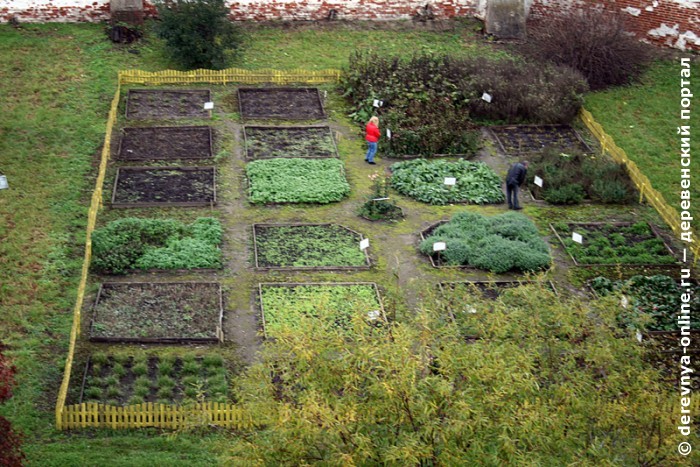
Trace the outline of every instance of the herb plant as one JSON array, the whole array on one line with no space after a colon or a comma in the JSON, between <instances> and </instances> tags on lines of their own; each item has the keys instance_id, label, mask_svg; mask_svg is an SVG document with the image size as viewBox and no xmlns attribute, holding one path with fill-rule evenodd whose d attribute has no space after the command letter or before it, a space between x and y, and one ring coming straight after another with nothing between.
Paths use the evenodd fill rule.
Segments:
<instances>
[{"instance_id":1,"label":"herb plant","mask_svg":"<svg viewBox=\"0 0 700 467\"><path fill-rule=\"evenodd\" d=\"M386 220L397 220L404 217L402 209L396 205L395 201L389 200L389 187L390 183L388 178L377 173L375 173L368 176L372 182L372 193L368 196L366 201L361 207L358 214L365 219L373 221Z\"/></svg>"}]
</instances>

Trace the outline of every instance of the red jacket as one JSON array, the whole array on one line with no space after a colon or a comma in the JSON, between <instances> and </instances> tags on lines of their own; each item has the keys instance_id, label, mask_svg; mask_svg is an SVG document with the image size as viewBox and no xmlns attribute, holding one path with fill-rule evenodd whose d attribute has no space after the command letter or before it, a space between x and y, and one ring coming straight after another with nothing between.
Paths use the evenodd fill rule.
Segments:
<instances>
[{"instance_id":1,"label":"red jacket","mask_svg":"<svg viewBox=\"0 0 700 467\"><path fill-rule=\"evenodd\" d=\"M375 143L379 141L380 136L380 132L378 127L372 123L368 123L366 126L366 141Z\"/></svg>"}]
</instances>

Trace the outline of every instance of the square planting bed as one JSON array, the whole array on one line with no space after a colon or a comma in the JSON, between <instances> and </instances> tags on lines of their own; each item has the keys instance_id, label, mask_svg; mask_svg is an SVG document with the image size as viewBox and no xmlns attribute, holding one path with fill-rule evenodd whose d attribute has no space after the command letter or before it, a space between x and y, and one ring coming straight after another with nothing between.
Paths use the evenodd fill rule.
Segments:
<instances>
[{"instance_id":1,"label":"square planting bed","mask_svg":"<svg viewBox=\"0 0 700 467\"><path fill-rule=\"evenodd\" d=\"M548 148L557 148L562 150L575 149L584 152L590 152L591 148L585 143L577 131L568 125L506 125L487 127L493 135L502 151L508 155L519 155L540 152Z\"/></svg>"},{"instance_id":2,"label":"square planting bed","mask_svg":"<svg viewBox=\"0 0 700 467\"><path fill-rule=\"evenodd\" d=\"M128 92L126 108L126 119L169 119L192 118L211 118L211 111L204 109L204 104L211 101L211 94L208 89L190 90L159 90L133 89Z\"/></svg>"},{"instance_id":3,"label":"square planting bed","mask_svg":"<svg viewBox=\"0 0 700 467\"><path fill-rule=\"evenodd\" d=\"M338 224L253 224L253 233L256 268L267 270L346 270L369 269L370 261L366 251L359 248L360 242L364 237L359 233Z\"/></svg>"},{"instance_id":4,"label":"square planting bed","mask_svg":"<svg viewBox=\"0 0 700 467\"><path fill-rule=\"evenodd\" d=\"M198 159L209 159L213 158L212 147L212 128L207 126L186 126L184 127L136 127L123 129L118 152L118 159L126 161L173 160Z\"/></svg>"},{"instance_id":5,"label":"square planting bed","mask_svg":"<svg viewBox=\"0 0 700 467\"><path fill-rule=\"evenodd\" d=\"M117 171L112 198L112 207L151 207L174 206L208 206L216 204L215 167L120 167Z\"/></svg>"},{"instance_id":6,"label":"square planting bed","mask_svg":"<svg viewBox=\"0 0 700 467\"><path fill-rule=\"evenodd\" d=\"M199 356L192 353L184 353L180 355L166 355L162 356L146 355L129 356L120 354L110 355L102 353L95 353L88 359L83 376L80 394L79 403L92 402L120 406L151 402L169 404L184 404L200 402L202 397L207 400L217 402L228 402L228 376L224 359L218 355Z\"/></svg>"},{"instance_id":7,"label":"square planting bed","mask_svg":"<svg viewBox=\"0 0 700 467\"><path fill-rule=\"evenodd\" d=\"M641 266L649 266L670 265L678 263L672 250L661 237L655 226L646 222L633 223L629 222L612 222L610 223L572 223L555 225L550 224L551 229L557 237L573 261L576 266L596 266L607 265L636 267ZM573 240L574 233L581 235L582 244Z\"/></svg>"},{"instance_id":8,"label":"square planting bed","mask_svg":"<svg viewBox=\"0 0 700 467\"><path fill-rule=\"evenodd\" d=\"M223 342L222 322L223 316L223 301L221 287L218 283L186 282L175 283L105 283L101 285L93 309L93 316L90 328L90 341L102 342L186 343L193 342Z\"/></svg>"},{"instance_id":9,"label":"square planting bed","mask_svg":"<svg viewBox=\"0 0 700 467\"><path fill-rule=\"evenodd\" d=\"M338 328L348 333L352 331L354 317L359 316L369 325L378 325L387 321L376 283L263 283L259 285L258 294L264 337L272 337L283 327L303 330L302 323L303 318L310 318L322 325Z\"/></svg>"},{"instance_id":10,"label":"square planting bed","mask_svg":"<svg viewBox=\"0 0 700 467\"><path fill-rule=\"evenodd\" d=\"M246 157L250 159L259 159L284 157L315 158L338 157L337 150L334 138L328 126L246 126L244 130Z\"/></svg>"},{"instance_id":11,"label":"square planting bed","mask_svg":"<svg viewBox=\"0 0 700 467\"><path fill-rule=\"evenodd\" d=\"M326 118L318 88L294 88L276 87L274 88L238 88L238 97L240 112L243 119L270 119L305 120L322 119Z\"/></svg>"}]
</instances>

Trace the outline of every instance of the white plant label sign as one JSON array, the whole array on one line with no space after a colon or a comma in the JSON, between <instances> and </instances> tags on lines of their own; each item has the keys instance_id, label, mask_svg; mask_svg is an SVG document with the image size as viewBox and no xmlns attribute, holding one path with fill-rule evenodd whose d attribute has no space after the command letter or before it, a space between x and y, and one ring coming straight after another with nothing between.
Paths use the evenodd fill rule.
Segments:
<instances>
[{"instance_id":1,"label":"white plant label sign","mask_svg":"<svg viewBox=\"0 0 700 467\"><path fill-rule=\"evenodd\" d=\"M481 99L488 103L491 103L492 99L492 96L489 94L485 92L484 92L481 97Z\"/></svg>"},{"instance_id":2,"label":"white plant label sign","mask_svg":"<svg viewBox=\"0 0 700 467\"><path fill-rule=\"evenodd\" d=\"M388 139L391 139L392 138L392 134L390 129L387 129L386 131L386 135Z\"/></svg>"},{"instance_id":3,"label":"white plant label sign","mask_svg":"<svg viewBox=\"0 0 700 467\"><path fill-rule=\"evenodd\" d=\"M8 180L7 182L7 177L4 175L0 175L0 189L8 189L9 187Z\"/></svg>"},{"instance_id":4,"label":"white plant label sign","mask_svg":"<svg viewBox=\"0 0 700 467\"><path fill-rule=\"evenodd\" d=\"M448 186L452 186L456 185L456 178L454 177L445 177L444 180L444 184Z\"/></svg>"},{"instance_id":5,"label":"white plant label sign","mask_svg":"<svg viewBox=\"0 0 700 467\"><path fill-rule=\"evenodd\" d=\"M362 239L360 243L360 249L363 250L367 249L370 246L369 239Z\"/></svg>"},{"instance_id":6,"label":"white plant label sign","mask_svg":"<svg viewBox=\"0 0 700 467\"><path fill-rule=\"evenodd\" d=\"M577 243L582 244L583 244L583 238L581 234L574 232L572 234L572 240Z\"/></svg>"},{"instance_id":7,"label":"white plant label sign","mask_svg":"<svg viewBox=\"0 0 700 467\"><path fill-rule=\"evenodd\" d=\"M540 187L543 187L543 179L538 176L535 176L534 179L534 184Z\"/></svg>"},{"instance_id":8,"label":"white plant label sign","mask_svg":"<svg viewBox=\"0 0 700 467\"><path fill-rule=\"evenodd\" d=\"M446 249L446 243L444 242L435 242L433 245L433 250L434 252L447 250Z\"/></svg>"},{"instance_id":9,"label":"white plant label sign","mask_svg":"<svg viewBox=\"0 0 700 467\"><path fill-rule=\"evenodd\" d=\"M372 310L368 312L367 313L367 319L370 321L375 321L380 318L381 314L380 310Z\"/></svg>"},{"instance_id":10,"label":"white plant label sign","mask_svg":"<svg viewBox=\"0 0 700 467\"><path fill-rule=\"evenodd\" d=\"M377 108L383 106L383 101L376 99L374 99L373 102L373 107Z\"/></svg>"},{"instance_id":11,"label":"white plant label sign","mask_svg":"<svg viewBox=\"0 0 700 467\"><path fill-rule=\"evenodd\" d=\"M204 110L212 110L214 107L214 103L212 102L205 102L204 105Z\"/></svg>"}]
</instances>

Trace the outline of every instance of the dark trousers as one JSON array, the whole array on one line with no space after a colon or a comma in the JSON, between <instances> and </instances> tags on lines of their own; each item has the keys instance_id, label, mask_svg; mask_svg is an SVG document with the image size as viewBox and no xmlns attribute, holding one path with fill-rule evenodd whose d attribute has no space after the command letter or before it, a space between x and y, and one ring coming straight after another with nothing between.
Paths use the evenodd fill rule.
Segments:
<instances>
[{"instance_id":1,"label":"dark trousers","mask_svg":"<svg viewBox=\"0 0 700 467\"><path fill-rule=\"evenodd\" d=\"M520 207L518 200L518 193L519 187L517 183L506 183L506 191L508 206L512 209L516 209Z\"/></svg>"}]
</instances>

